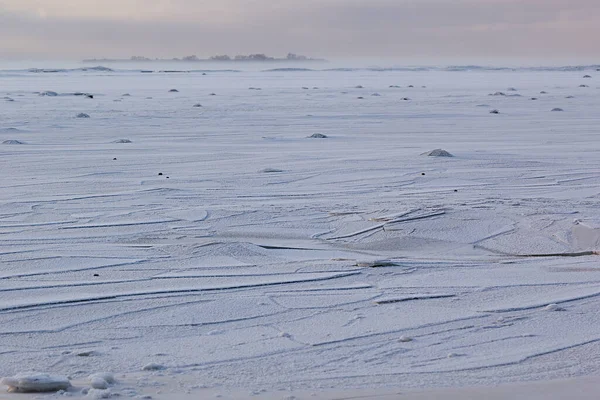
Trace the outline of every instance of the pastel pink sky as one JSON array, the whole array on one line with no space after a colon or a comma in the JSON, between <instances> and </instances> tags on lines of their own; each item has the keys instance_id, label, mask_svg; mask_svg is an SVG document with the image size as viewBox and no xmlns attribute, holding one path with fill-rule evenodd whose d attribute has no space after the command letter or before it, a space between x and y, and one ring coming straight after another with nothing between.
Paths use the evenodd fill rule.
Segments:
<instances>
[{"instance_id":1,"label":"pastel pink sky","mask_svg":"<svg viewBox=\"0 0 600 400\"><path fill-rule=\"evenodd\" d=\"M171 57L195 54L201 57L226 53L233 55L258 52L284 56L289 51L320 57L383 57L407 60L516 59L562 60L576 62L600 60L600 0L169 0L0 0L0 57L49 57L58 58L151 56L156 57Z\"/></svg>"}]
</instances>

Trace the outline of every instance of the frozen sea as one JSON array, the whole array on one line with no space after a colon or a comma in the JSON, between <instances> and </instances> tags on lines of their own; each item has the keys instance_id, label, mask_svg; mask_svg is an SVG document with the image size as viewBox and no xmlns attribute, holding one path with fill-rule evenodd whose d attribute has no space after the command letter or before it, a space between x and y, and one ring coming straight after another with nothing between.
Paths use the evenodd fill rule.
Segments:
<instances>
[{"instance_id":1,"label":"frozen sea","mask_svg":"<svg viewBox=\"0 0 600 400\"><path fill-rule=\"evenodd\" d=\"M255 390L342 388L431 387L477 385L583 376L600 371L600 221L600 73L595 68L501 69L449 68L154 72L103 69L42 71L15 69L0 72L0 377L33 370L80 378L99 371L138 375L138 385L151 385L153 375L182 376L197 387ZM421 154L440 147L455 157L432 157ZM139 372L152 363L164 370ZM309 138L318 132L327 138Z\"/></svg>"}]
</instances>

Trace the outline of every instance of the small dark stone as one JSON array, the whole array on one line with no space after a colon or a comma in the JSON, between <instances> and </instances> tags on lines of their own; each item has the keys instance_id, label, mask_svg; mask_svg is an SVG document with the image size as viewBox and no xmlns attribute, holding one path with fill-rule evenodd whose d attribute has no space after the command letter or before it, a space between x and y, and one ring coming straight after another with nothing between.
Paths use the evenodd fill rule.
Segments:
<instances>
[{"instance_id":1,"label":"small dark stone","mask_svg":"<svg viewBox=\"0 0 600 400\"><path fill-rule=\"evenodd\" d=\"M166 179L170 179L169 175L168 177L167 175Z\"/></svg>"},{"instance_id":2,"label":"small dark stone","mask_svg":"<svg viewBox=\"0 0 600 400\"><path fill-rule=\"evenodd\" d=\"M115 160L117 160L117 158L113 158L113 162Z\"/></svg>"},{"instance_id":3,"label":"small dark stone","mask_svg":"<svg viewBox=\"0 0 600 400\"><path fill-rule=\"evenodd\" d=\"M539 100L537 98L533 97L532 96L531 100Z\"/></svg>"},{"instance_id":4,"label":"small dark stone","mask_svg":"<svg viewBox=\"0 0 600 400\"><path fill-rule=\"evenodd\" d=\"M423 173L420 174L423 176L427 175L423 172Z\"/></svg>"},{"instance_id":5,"label":"small dark stone","mask_svg":"<svg viewBox=\"0 0 600 400\"><path fill-rule=\"evenodd\" d=\"M495 109L493 110L491 110L490 113L493 114L499 114L499 111Z\"/></svg>"},{"instance_id":6,"label":"small dark stone","mask_svg":"<svg viewBox=\"0 0 600 400\"><path fill-rule=\"evenodd\" d=\"M94 277L99 277L99 274L93 274Z\"/></svg>"},{"instance_id":7,"label":"small dark stone","mask_svg":"<svg viewBox=\"0 0 600 400\"><path fill-rule=\"evenodd\" d=\"M414 88L414 86L413 85L409 85L408 88Z\"/></svg>"},{"instance_id":8,"label":"small dark stone","mask_svg":"<svg viewBox=\"0 0 600 400\"><path fill-rule=\"evenodd\" d=\"M163 174L164 173L160 172L159 171L158 176L162 176Z\"/></svg>"},{"instance_id":9,"label":"small dark stone","mask_svg":"<svg viewBox=\"0 0 600 400\"><path fill-rule=\"evenodd\" d=\"M454 189L454 192L458 192L458 190L456 189Z\"/></svg>"}]
</instances>

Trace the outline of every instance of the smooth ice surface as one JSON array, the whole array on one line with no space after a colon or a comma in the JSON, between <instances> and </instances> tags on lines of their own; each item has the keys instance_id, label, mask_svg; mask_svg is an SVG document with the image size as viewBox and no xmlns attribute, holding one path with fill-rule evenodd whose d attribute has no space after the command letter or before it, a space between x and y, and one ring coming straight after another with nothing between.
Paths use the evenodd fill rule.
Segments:
<instances>
[{"instance_id":1,"label":"smooth ice surface","mask_svg":"<svg viewBox=\"0 0 600 400\"><path fill-rule=\"evenodd\" d=\"M587 375L600 370L600 288L598 199L600 192L600 154L597 150L600 97L595 77L584 79L590 88L582 88L582 70L378 70L152 73L90 69L44 73L0 71L0 96L16 100L0 102L0 140L28 143L0 147L0 377L34 369L84 380L100 371L186 377L204 386L246 389L457 386ZM424 157L431 149L444 149L456 157ZM327 136L326 140L306 139L317 132ZM94 116L88 119L73 118L81 112ZM140 377L139 386L152 385ZM566 112L548 112L560 106Z\"/></svg>"}]
</instances>

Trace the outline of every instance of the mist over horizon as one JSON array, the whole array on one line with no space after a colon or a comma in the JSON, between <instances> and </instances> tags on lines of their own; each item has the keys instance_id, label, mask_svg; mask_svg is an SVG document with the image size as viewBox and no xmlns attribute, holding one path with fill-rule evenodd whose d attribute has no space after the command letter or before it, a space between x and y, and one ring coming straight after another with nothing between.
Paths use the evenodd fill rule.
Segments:
<instances>
[{"instance_id":1,"label":"mist over horizon","mask_svg":"<svg viewBox=\"0 0 600 400\"><path fill-rule=\"evenodd\" d=\"M451 65L460 64L503 65L561 65L594 64L600 51L600 43L595 39L600 33L600 2L589 0L560 1L556 0L517 1L513 0L374 0L370 1L356 0L283 0L274 5L267 0L208 0L201 3L189 0L146 0L106 0L100 4L89 0L1 0L0 5L0 60L71 61L93 58L127 58L134 56L171 59L192 55L204 58L222 54L231 55L261 53L282 58L289 52L325 59L335 63L353 63L373 65Z\"/></svg>"}]
</instances>

